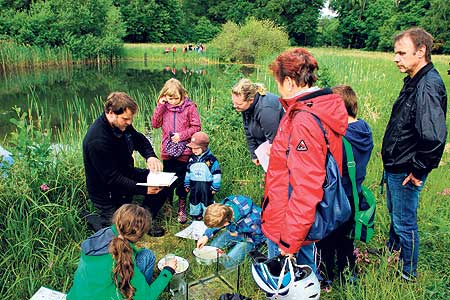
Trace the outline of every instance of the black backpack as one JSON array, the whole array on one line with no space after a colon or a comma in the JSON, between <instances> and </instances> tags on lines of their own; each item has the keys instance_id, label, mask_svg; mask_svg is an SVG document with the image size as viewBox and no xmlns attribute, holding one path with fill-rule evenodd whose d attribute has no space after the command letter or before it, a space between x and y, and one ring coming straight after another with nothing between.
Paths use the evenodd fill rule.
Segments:
<instances>
[{"instance_id":1,"label":"black backpack","mask_svg":"<svg viewBox=\"0 0 450 300\"><path fill-rule=\"evenodd\" d=\"M222 294L219 298L219 300L252 300L251 298L244 296L238 293L225 293L227 294Z\"/></svg>"}]
</instances>

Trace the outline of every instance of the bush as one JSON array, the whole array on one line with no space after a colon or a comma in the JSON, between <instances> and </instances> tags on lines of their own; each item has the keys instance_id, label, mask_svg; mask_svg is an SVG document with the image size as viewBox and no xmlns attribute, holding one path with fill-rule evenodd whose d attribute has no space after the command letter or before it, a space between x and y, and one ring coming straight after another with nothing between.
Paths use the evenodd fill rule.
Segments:
<instances>
[{"instance_id":1,"label":"bush","mask_svg":"<svg viewBox=\"0 0 450 300\"><path fill-rule=\"evenodd\" d=\"M278 26L273 22L269 20L257 20L254 18L249 18L245 24L240 26L230 21L223 25L221 33L211 42L211 47L215 48L219 56L226 61L236 62L251 63L268 55L275 53L280 52L289 46L289 42L288 35L284 29Z\"/></svg>"}]
</instances>

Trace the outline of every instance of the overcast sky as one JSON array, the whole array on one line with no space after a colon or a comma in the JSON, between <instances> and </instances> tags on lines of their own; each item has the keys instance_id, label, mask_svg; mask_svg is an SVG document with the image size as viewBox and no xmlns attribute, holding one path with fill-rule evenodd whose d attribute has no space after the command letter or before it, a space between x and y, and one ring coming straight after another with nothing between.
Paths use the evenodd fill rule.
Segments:
<instances>
[{"instance_id":1,"label":"overcast sky","mask_svg":"<svg viewBox=\"0 0 450 300\"><path fill-rule=\"evenodd\" d=\"M337 15L337 13L329 9L329 1L326 1L324 6L321 10L321 16L326 17L336 17Z\"/></svg>"}]
</instances>

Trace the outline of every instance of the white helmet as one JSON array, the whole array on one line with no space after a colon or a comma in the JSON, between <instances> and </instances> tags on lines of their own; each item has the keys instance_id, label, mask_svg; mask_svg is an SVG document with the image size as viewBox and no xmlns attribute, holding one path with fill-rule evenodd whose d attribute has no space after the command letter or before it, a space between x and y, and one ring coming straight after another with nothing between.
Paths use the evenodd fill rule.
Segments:
<instances>
[{"instance_id":1,"label":"white helmet","mask_svg":"<svg viewBox=\"0 0 450 300\"><path fill-rule=\"evenodd\" d=\"M276 257L266 261L252 264L252 274L254 279L257 284L267 295L268 299L277 300L318 300L320 297L320 285L316 276L310 267L306 265L298 265L292 262L292 259L288 259L284 257Z\"/></svg>"}]
</instances>

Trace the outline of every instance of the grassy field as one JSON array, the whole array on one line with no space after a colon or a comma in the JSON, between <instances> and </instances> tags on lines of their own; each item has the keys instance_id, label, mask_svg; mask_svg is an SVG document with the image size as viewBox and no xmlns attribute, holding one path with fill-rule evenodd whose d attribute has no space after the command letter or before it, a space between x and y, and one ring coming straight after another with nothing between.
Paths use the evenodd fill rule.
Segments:
<instances>
[{"instance_id":1,"label":"grassy field","mask_svg":"<svg viewBox=\"0 0 450 300\"><path fill-rule=\"evenodd\" d=\"M16 155L16 163L7 176L0 178L0 234L1 238L0 283L0 299L26 300L42 285L65 292L69 289L79 256L79 243L90 234L78 213L82 209L89 208L85 187L81 149L81 141L90 123L101 111L102 99L97 99L89 107L77 99L72 100L66 111L61 112L62 128L55 134L58 143L64 146L62 151L51 150L52 139L45 112L40 109L38 100L31 98L28 112L17 111L16 130L8 142ZM357 284L343 287L334 284L332 292L322 294L321 299L390 300L419 299L449 299L450 223L450 178L450 146L448 143L440 167L431 173L421 195L419 214L419 229L421 237L421 249L419 261L419 276L417 284L407 284L398 279L395 273L396 266L387 253L370 254L358 263L359 277ZM373 130L375 146L369 166L365 184L375 192L382 172L382 164L380 154L382 136L393 104L401 88L403 75L399 73L392 61L392 54L334 49L310 49L320 63L322 83L351 85L358 94L360 102L360 117L368 122ZM231 194L245 194L259 202L263 193L261 169L252 164L247 150L240 116L231 108L230 89L240 75L234 66L230 66L212 81L210 86L185 83L190 96L197 104L200 112L203 128L211 137L211 147L221 164L223 175L223 187L215 199L220 199ZM170 252L186 258L192 263L187 276L192 280L213 272L213 267L196 265L192 253L194 241L178 239L172 235L184 227L176 222L176 208L167 206L160 221L169 233L163 238L145 238L143 244L154 250L158 259ZM384 197L377 194L378 202L375 237L368 245L357 243L362 253L370 249L382 249L387 236L389 223ZM157 91L143 89L131 93L141 108L135 120L135 127L144 132L156 102ZM141 59L146 52L148 57L164 57L163 50L166 46L126 45L124 54L131 59ZM253 299L265 299L251 278L248 261L243 265L241 277L241 293ZM252 79L266 84L271 92L277 92L275 83L266 68L275 55L262 62ZM449 76L445 74L450 56L434 56L434 61L450 92ZM151 132L157 151L160 143L160 131L155 129ZM201 59L197 53L188 53L194 59ZM137 156L136 162L143 167L143 160ZM209 286L210 293L222 288ZM236 280L234 272L230 277L230 281Z\"/></svg>"}]
</instances>

